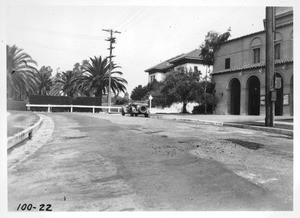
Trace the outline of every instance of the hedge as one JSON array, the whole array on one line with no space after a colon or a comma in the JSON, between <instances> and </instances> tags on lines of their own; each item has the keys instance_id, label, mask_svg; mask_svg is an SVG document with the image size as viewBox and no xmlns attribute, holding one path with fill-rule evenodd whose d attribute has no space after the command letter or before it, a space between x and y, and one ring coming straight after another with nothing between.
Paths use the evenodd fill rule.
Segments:
<instances>
[{"instance_id":1,"label":"hedge","mask_svg":"<svg viewBox=\"0 0 300 218\"><path fill-rule=\"evenodd\" d=\"M29 98L29 103L32 104L41 104L62 105L76 105L101 106L100 103L100 98L94 97L78 97L74 99L70 97L62 96L52 96L34 95L30 95ZM56 108L55 107L51 108L52 113L53 112L70 112L70 107L62 108ZM92 112L92 108L73 108L74 113L75 112ZM36 111L47 111L48 109L49 108L39 107L32 107L29 109ZM96 109L95 112L101 111L101 109Z\"/></svg>"},{"instance_id":2,"label":"hedge","mask_svg":"<svg viewBox=\"0 0 300 218\"><path fill-rule=\"evenodd\" d=\"M29 98L29 103L32 104L45 104L62 105L71 105L72 103L72 99L71 97L61 96L53 96L35 95L30 95Z\"/></svg>"},{"instance_id":3,"label":"hedge","mask_svg":"<svg viewBox=\"0 0 300 218\"><path fill-rule=\"evenodd\" d=\"M74 99L72 99L72 104L75 105L88 105L101 106L100 103L101 98L97 97L78 97Z\"/></svg>"}]
</instances>

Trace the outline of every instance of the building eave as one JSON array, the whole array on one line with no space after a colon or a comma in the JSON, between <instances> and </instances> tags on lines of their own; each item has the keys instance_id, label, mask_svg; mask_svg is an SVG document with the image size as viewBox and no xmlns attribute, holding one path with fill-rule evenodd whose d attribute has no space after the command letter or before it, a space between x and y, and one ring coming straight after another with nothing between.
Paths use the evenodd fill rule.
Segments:
<instances>
[{"instance_id":1,"label":"building eave","mask_svg":"<svg viewBox=\"0 0 300 218\"><path fill-rule=\"evenodd\" d=\"M230 73L238 71L248 70L253 69L261 68L265 68L266 64L264 63L258 63L256 64L246 65L242 67L234 68L221 71L213 72L212 71L212 75L216 75ZM286 64L293 63L293 59L280 59L275 61L275 65L281 65Z\"/></svg>"},{"instance_id":2,"label":"building eave","mask_svg":"<svg viewBox=\"0 0 300 218\"><path fill-rule=\"evenodd\" d=\"M186 61L184 62L192 61L196 61L194 60L198 61L202 61L202 59L199 55L199 58L195 57L181 57L177 59L171 60L170 63L174 63L174 64L180 61Z\"/></svg>"}]
</instances>

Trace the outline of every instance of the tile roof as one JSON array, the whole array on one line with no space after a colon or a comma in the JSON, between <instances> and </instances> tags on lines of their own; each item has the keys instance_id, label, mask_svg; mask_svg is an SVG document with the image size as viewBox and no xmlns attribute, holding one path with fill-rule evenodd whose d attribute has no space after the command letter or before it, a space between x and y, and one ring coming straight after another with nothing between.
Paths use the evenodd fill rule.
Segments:
<instances>
[{"instance_id":1,"label":"tile roof","mask_svg":"<svg viewBox=\"0 0 300 218\"><path fill-rule=\"evenodd\" d=\"M256 32L245 35L235 38L228 40L222 43L222 44L226 44L226 43L234 41L245 38L251 36L252 36L266 32L264 31L266 30L263 30ZM281 23L277 25L276 24L276 28L279 28L293 24L293 21L289 21Z\"/></svg>"},{"instance_id":2,"label":"tile roof","mask_svg":"<svg viewBox=\"0 0 300 218\"><path fill-rule=\"evenodd\" d=\"M266 64L264 63L258 63L254 64L246 65L245 66L229 69L227 69L222 71L212 72L213 75L219 74L230 73L232 72L245 70L259 68L265 67ZM288 63L293 63L293 59L280 59L275 61L275 65L287 64Z\"/></svg>"},{"instance_id":3,"label":"tile roof","mask_svg":"<svg viewBox=\"0 0 300 218\"><path fill-rule=\"evenodd\" d=\"M144 71L146 72L154 70L161 70L167 68L168 68L170 60L171 60L180 56L183 55L184 54L178 55L169 59L154 66Z\"/></svg>"},{"instance_id":4,"label":"tile roof","mask_svg":"<svg viewBox=\"0 0 300 218\"><path fill-rule=\"evenodd\" d=\"M196 49L188 53L184 54L181 55L176 58L174 58L169 62L174 63L180 60L188 59L189 60L193 59L198 60L202 60L201 56L200 58L201 51L200 49Z\"/></svg>"},{"instance_id":5,"label":"tile roof","mask_svg":"<svg viewBox=\"0 0 300 218\"><path fill-rule=\"evenodd\" d=\"M146 70L144 71L147 72L155 70L165 70L173 67L175 63L181 60L202 60L202 58L200 56L201 49L196 49L190 52L181 54L169 59Z\"/></svg>"}]
</instances>

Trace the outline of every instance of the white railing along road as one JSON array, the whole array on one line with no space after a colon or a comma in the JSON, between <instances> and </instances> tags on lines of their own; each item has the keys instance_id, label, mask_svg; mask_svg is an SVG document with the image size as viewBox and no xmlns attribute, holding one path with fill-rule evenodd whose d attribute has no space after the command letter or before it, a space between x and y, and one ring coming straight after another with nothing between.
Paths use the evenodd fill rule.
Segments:
<instances>
[{"instance_id":1,"label":"white railing along road","mask_svg":"<svg viewBox=\"0 0 300 218\"><path fill-rule=\"evenodd\" d=\"M30 110L30 107L44 107L48 108L48 112L51 112L51 108L58 107L65 107L70 108L70 112L73 112L73 108L91 108L93 109L93 113L95 113L95 109L97 108L106 109L110 112L111 109L117 109L119 113L121 108L122 107L117 107L101 106L97 106L81 105L60 105L44 104L26 104L27 110Z\"/></svg>"}]
</instances>

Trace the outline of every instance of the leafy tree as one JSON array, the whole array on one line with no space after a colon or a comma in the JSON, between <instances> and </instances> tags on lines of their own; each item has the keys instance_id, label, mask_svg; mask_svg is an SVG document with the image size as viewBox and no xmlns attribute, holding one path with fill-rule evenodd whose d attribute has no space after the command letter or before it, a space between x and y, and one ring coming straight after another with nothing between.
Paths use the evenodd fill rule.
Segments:
<instances>
[{"instance_id":1,"label":"leafy tree","mask_svg":"<svg viewBox=\"0 0 300 218\"><path fill-rule=\"evenodd\" d=\"M75 63L73 68L73 72L80 73L78 72L82 72L82 65L81 67L80 63Z\"/></svg>"},{"instance_id":2,"label":"leafy tree","mask_svg":"<svg viewBox=\"0 0 300 218\"><path fill-rule=\"evenodd\" d=\"M198 98L198 103L200 103L200 105L204 105L204 112L206 115L207 111L207 106L210 105L214 108L214 107L216 104L216 99L214 95L214 90L215 84L209 81L203 81L201 82L200 83L200 89L201 89L200 93L201 93L199 100Z\"/></svg>"},{"instance_id":3,"label":"leafy tree","mask_svg":"<svg viewBox=\"0 0 300 218\"><path fill-rule=\"evenodd\" d=\"M83 65L83 73L77 82L77 87L82 90L93 94L97 97L102 98L103 94L108 93L109 83L109 62L107 58L102 59L102 56L96 57L89 59L91 60ZM116 69L121 68L112 63L111 82L111 89L116 96L121 92L125 93L126 89L125 85L128 82L124 78L118 77L124 74ZM100 104L102 105L102 99Z\"/></svg>"},{"instance_id":4,"label":"leafy tree","mask_svg":"<svg viewBox=\"0 0 300 218\"><path fill-rule=\"evenodd\" d=\"M113 99L114 104L117 105L123 105L128 103L129 101L129 99L125 97L123 97L123 98L119 96L115 96Z\"/></svg>"},{"instance_id":5,"label":"leafy tree","mask_svg":"<svg viewBox=\"0 0 300 218\"><path fill-rule=\"evenodd\" d=\"M146 85L145 86L139 85L133 89L131 96L132 101L133 100L142 101L146 101L148 100L150 95L154 98L152 102L152 105L155 106L166 106L166 101L164 96L160 92L163 85L163 82L159 82L156 80L152 81L154 82L149 83Z\"/></svg>"},{"instance_id":6,"label":"leafy tree","mask_svg":"<svg viewBox=\"0 0 300 218\"><path fill-rule=\"evenodd\" d=\"M224 42L228 40L228 39L231 35L230 33L231 29L229 28L225 33L221 34L217 33L218 32L212 31L208 32L205 38L205 41L200 45L201 53L200 53L203 59L204 64L210 66L212 66L214 62L214 56L220 47L220 45Z\"/></svg>"},{"instance_id":7,"label":"leafy tree","mask_svg":"<svg viewBox=\"0 0 300 218\"><path fill-rule=\"evenodd\" d=\"M73 68L73 72L78 73L83 73L84 69L83 68L84 65L88 64L88 60L83 60L81 63L81 64L77 62L78 63L75 63Z\"/></svg>"},{"instance_id":8,"label":"leafy tree","mask_svg":"<svg viewBox=\"0 0 300 218\"><path fill-rule=\"evenodd\" d=\"M7 97L15 99L23 100L27 98L29 94L35 93L36 89L36 79L35 74L38 70L34 67L38 64L31 57L31 56L24 52L20 49L14 45L12 47L7 45L6 47L7 57Z\"/></svg>"},{"instance_id":9,"label":"leafy tree","mask_svg":"<svg viewBox=\"0 0 300 218\"><path fill-rule=\"evenodd\" d=\"M162 94L166 97L166 105L170 105L174 102L183 102L183 108L182 113L187 113L186 106L189 101L195 101L199 100L200 95L199 92L200 91L199 87L200 73L198 72L191 72L173 71L173 72L169 74L166 78L164 82L163 87L161 90Z\"/></svg>"},{"instance_id":10,"label":"leafy tree","mask_svg":"<svg viewBox=\"0 0 300 218\"><path fill-rule=\"evenodd\" d=\"M78 80L81 75L80 73L72 71L65 71L67 72L57 73L54 79L54 84L50 92L51 95L62 95L72 97L72 98L77 96L81 93L77 86L77 84Z\"/></svg>"},{"instance_id":11,"label":"leafy tree","mask_svg":"<svg viewBox=\"0 0 300 218\"><path fill-rule=\"evenodd\" d=\"M146 95L147 91L146 87L141 86L143 85L138 85L138 86L134 88L131 94L131 98L132 100L136 100L141 101L144 97Z\"/></svg>"},{"instance_id":12,"label":"leafy tree","mask_svg":"<svg viewBox=\"0 0 300 218\"><path fill-rule=\"evenodd\" d=\"M155 80L152 82L147 84L146 87L145 86L147 92L155 91L159 91L161 88L163 83L161 82L157 82L159 81Z\"/></svg>"},{"instance_id":13,"label":"leafy tree","mask_svg":"<svg viewBox=\"0 0 300 218\"><path fill-rule=\"evenodd\" d=\"M42 66L40 70L36 73L37 81L37 91L39 95L49 95L53 82L51 75L53 71L49 65L48 67Z\"/></svg>"},{"instance_id":14,"label":"leafy tree","mask_svg":"<svg viewBox=\"0 0 300 218\"><path fill-rule=\"evenodd\" d=\"M213 66L215 53L219 50L220 46L223 42L227 41L228 39L231 35L230 33L231 29L229 28L225 33L221 34L217 33L218 32L212 31L208 32L205 38L205 41L200 45L201 53L200 53L203 59L204 64L208 66L208 67ZM206 99L212 99L211 95L213 95L214 94L206 92L206 86L207 84L205 82L204 87L204 92L202 93L208 93L204 95L202 96L209 96L211 97L206 97ZM205 100L204 102L205 108L205 114L207 111L207 104L212 100ZM204 79L205 79L206 82L208 80L208 76L206 75Z\"/></svg>"}]
</instances>

